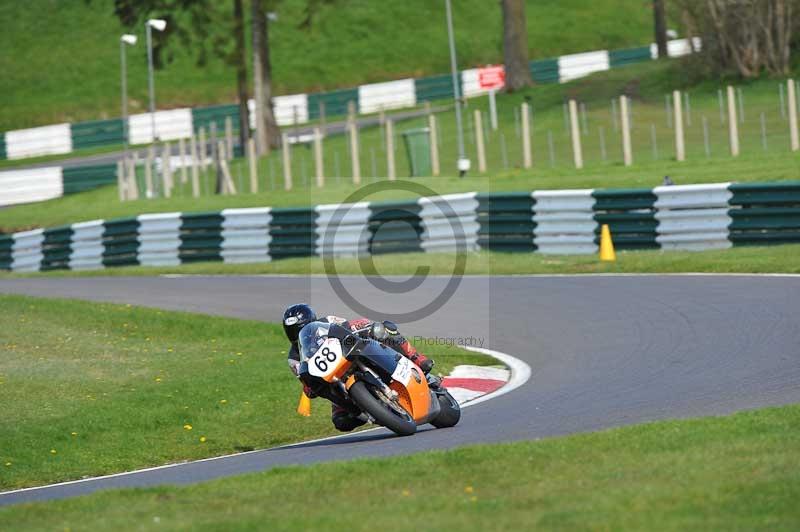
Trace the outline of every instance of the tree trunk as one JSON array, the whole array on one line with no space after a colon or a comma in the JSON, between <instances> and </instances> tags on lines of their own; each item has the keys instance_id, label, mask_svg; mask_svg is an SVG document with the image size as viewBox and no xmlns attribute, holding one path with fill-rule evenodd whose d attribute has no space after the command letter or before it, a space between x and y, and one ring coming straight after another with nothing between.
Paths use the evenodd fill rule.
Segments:
<instances>
[{"instance_id":1,"label":"tree trunk","mask_svg":"<svg viewBox=\"0 0 800 532\"><path fill-rule=\"evenodd\" d=\"M256 107L256 124L259 154L267 154L270 148L278 149L281 145L281 134L275 118L272 99L271 76L271 66L269 52L269 31L267 18L262 6L261 0L252 0L253 47L254 51L254 76Z\"/></svg>"},{"instance_id":2,"label":"tree trunk","mask_svg":"<svg viewBox=\"0 0 800 532\"><path fill-rule=\"evenodd\" d=\"M235 56L239 110L239 137L240 145L243 151L245 150L249 136L249 117L247 103L248 99L247 80L247 71L245 45L244 26L243 9L242 0L234 0L234 10L233 14L235 47Z\"/></svg>"},{"instance_id":3,"label":"tree trunk","mask_svg":"<svg viewBox=\"0 0 800 532\"><path fill-rule=\"evenodd\" d=\"M515 91L532 84L528 60L528 51L524 0L501 0L503 15L503 37L505 72L505 86L507 91Z\"/></svg>"},{"instance_id":4,"label":"tree trunk","mask_svg":"<svg viewBox=\"0 0 800 532\"><path fill-rule=\"evenodd\" d=\"M667 36L667 27L664 0L653 0L654 23L655 39L657 46L659 59L668 57Z\"/></svg>"}]
</instances>

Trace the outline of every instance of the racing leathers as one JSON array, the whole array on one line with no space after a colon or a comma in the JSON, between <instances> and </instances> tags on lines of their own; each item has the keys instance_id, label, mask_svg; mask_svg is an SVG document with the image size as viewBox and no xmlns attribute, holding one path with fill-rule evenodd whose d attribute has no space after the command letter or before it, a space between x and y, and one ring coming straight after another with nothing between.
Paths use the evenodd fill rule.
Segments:
<instances>
[{"instance_id":1,"label":"racing leathers","mask_svg":"<svg viewBox=\"0 0 800 532\"><path fill-rule=\"evenodd\" d=\"M380 342L393 349L416 364L427 374L433 367L433 361L417 351L399 332L396 325L390 321L383 322L388 336ZM364 424L366 420L361 416L354 415L344 407L332 402L332 422L337 429L343 432L348 432ZM364 318L349 320L335 316L327 316L316 320L325 323L334 323L355 332L359 330L369 329L373 322ZM292 342L288 352L287 361L293 373L297 376L300 363L299 347L296 342ZM304 385L304 391L310 398L315 396L308 387Z\"/></svg>"}]
</instances>

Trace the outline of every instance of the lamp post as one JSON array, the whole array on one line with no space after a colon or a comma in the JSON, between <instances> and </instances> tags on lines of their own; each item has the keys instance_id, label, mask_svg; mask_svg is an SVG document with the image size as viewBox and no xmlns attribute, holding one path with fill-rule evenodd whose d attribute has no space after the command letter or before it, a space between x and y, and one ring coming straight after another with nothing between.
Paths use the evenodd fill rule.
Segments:
<instances>
[{"instance_id":1,"label":"lamp post","mask_svg":"<svg viewBox=\"0 0 800 532\"><path fill-rule=\"evenodd\" d=\"M128 138L128 128L127 97L127 83L126 60L126 54L125 45L135 45L137 41L137 35L125 34L120 37L121 71L121 86L123 133L124 155L127 160L127 152L129 143Z\"/></svg>"},{"instance_id":2,"label":"lamp post","mask_svg":"<svg viewBox=\"0 0 800 532\"><path fill-rule=\"evenodd\" d=\"M146 23L147 52L148 58L148 72L149 94L150 105L151 125L151 131L152 141L156 141L155 126L155 116L154 118L155 108L154 79L153 73L152 42L151 29L155 29L158 31L164 31L167 25L166 21L162 19L148 19Z\"/></svg>"},{"instance_id":3,"label":"lamp post","mask_svg":"<svg viewBox=\"0 0 800 532\"><path fill-rule=\"evenodd\" d=\"M454 39L451 4L450 0L445 0L451 65L451 71L455 102L457 132L458 156L457 167L459 172L459 176L463 177L470 168L470 160L465 156L464 149L464 143L462 125L461 107L462 103L460 87L458 80L458 75L455 43Z\"/></svg>"}]
</instances>

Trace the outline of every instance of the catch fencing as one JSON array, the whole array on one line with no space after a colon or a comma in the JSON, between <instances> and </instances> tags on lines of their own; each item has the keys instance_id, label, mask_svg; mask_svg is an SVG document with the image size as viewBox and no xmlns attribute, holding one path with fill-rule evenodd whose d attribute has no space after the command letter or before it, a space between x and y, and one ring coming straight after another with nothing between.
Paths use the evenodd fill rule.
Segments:
<instances>
[{"instance_id":1,"label":"catch fencing","mask_svg":"<svg viewBox=\"0 0 800 532\"><path fill-rule=\"evenodd\" d=\"M62 269L92 269L125 265L172 266L194 262L221 261L228 263L264 262L291 257L324 256L360 257L387 253L472 251L537 252L548 254L589 254L598 252L601 224L609 224L617 249L701 250L726 248L736 245L800 243L800 182L666 186L649 189L564 190L515 193L465 193L393 202L364 202L348 205L323 205L311 208L242 208L203 213L160 213L107 221L99 220L0 236L0 269L23 272Z\"/></svg>"}]
</instances>

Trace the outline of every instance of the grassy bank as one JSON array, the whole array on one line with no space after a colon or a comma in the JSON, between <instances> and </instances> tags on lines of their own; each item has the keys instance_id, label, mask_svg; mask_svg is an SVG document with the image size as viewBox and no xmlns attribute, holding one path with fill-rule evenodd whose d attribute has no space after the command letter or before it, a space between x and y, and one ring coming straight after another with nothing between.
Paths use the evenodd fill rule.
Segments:
<instances>
[{"instance_id":1,"label":"grassy bank","mask_svg":"<svg viewBox=\"0 0 800 532\"><path fill-rule=\"evenodd\" d=\"M118 305L0 295L0 351L0 403L9 406L0 420L0 490L55 482L271 446L336 433L330 422L330 409L322 399L315 400L312 418L301 418L295 413L300 387L286 367L286 341L279 325ZM433 353L440 371L446 373L458 363L497 363L488 357L446 347Z\"/></svg>"},{"instance_id":2,"label":"grassy bank","mask_svg":"<svg viewBox=\"0 0 800 532\"><path fill-rule=\"evenodd\" d=\"M573 256L543 255L539 253L503 253L483 251L466 255L466 275L567 274L662 273L779 273L800 274L800 245L782 245L777 246L751 246L698 252L649 250L645 251L618 251L616 263L600 262L595 255ZM225 275L280 274L328 274L320 257L310 257L279 260L265 263L245 264L226 264L219 262L193 263L172 267L126 267L87 271L59 271L40 273L16 274L0 272L0 278L36 276L143 276L168 274ZM373 266L362 267L357 259L339 258L335 261L336 273L346 275L411 275L421 266L429 267L432 275L449 275L455 270L455 255L446 253L410 253L373 256Z\"/></svg>"},{"instance_id":3,"label":"grassy bank","mask_svg":"<svg viewBox=\"0 0 800 532\"><path fill-rule=\"evenodd\" d=\"M302 529L367 530L449 529L484 530L558 529L705 530L757 529L794 530L800 522L800 470L795 466L800 447L800 406L790 406L741 413L726 417L662 422L548 440L422 453L410 456L288 468L179 488L171 487L105 492L77 499L0 509L0 518L16 530L70 528L97 530L129 526L133 522L143 529L192 528L298 530Z\"/></svg>"}]
</instances>

